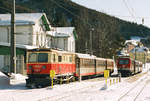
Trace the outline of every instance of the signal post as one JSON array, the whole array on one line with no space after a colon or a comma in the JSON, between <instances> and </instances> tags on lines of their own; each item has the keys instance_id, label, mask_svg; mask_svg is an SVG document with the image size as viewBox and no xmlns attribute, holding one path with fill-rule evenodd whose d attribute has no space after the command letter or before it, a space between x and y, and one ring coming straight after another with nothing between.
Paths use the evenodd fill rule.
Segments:
<instances>
[{"instance_id":1,"label":"signal post","mask_svg":"<svg viewBox=\"0 0 150 101\"><path fill-rule=\"evenodd\" d=\"M50 74L51 82L51 86L53 89L53 80L55 76L55 71L54 70L50 70Z\"/></svg>"},{"instance_id":2,"label":"signal post","mask_svg":"<svg viewBox=\"0 0 150 101\"><path fill-rule=\"evenodd\" d=\"M109 78L109 70L104 70L104 75L106 86L107 84L107 78Z\"/></svg>"}]
</instances>

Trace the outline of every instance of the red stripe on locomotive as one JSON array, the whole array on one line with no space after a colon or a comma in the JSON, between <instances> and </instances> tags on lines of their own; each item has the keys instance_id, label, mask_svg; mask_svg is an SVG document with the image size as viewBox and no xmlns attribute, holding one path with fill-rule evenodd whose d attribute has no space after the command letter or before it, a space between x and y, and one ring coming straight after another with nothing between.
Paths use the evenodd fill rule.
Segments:
<instances>
[{"instance_id":1,"label":"red stripe on locomotive","mask_svg":"<svg viewBox=\"0 0 150 101\"><path fill-rule=\"evenodd\" d=\"M56 74L60 74L73 73L76 71L75 64L45 64L43 63L44 64L33 63L29 64L31 63L27 64L27 74L49 74L50 72L50 70L55 70Z\"/></svg>"}]
</instances>

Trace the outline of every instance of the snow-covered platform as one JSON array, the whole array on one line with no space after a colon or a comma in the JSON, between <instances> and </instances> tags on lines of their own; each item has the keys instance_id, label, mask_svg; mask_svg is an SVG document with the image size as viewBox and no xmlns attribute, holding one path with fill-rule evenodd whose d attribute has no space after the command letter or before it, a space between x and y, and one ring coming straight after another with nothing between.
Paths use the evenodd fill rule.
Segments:
<instances>
[{"instance_id":1,"label":"snow-covered platform","mask_svg":"<svg viewBox=\"0 0 150 101\"><path fill-rule=\"evenodd\" d=\"M0 86L6 86L10 85L10 78L4 74L5 73L0 72Z\"/></svg>"}]
</instances>

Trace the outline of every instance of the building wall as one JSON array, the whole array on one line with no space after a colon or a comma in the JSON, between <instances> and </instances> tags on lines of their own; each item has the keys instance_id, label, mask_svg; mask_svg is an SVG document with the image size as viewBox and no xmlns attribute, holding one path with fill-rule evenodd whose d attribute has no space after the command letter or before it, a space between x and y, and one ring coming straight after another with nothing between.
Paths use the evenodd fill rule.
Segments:
<instances>
[{"instance_id":1,"label":"building wall","mask_svg":"<svg viewBox=\"0 0 150 101\"><path fill-rule=\"evenodd\" d=\"M53 38L53 46L56 48L62 49L66 51L68 51L66 47L67 47L67 44L65 40L68 40L65 38L60 38L57 37Z\"/></svg>"},{"instance_id":2,"label":"building wall","mask_svg":"<svg viewBox=\"0 0 150 101\"><path fill-rule=\"evenodd\" d=\"M71 36L72 37L67 38L69 37L64 37L54 38L54 39L53 43L55 48L57 48L62 49L66 51L75 52L75 42L73 37Z\"/></svg>"},{"instance_id":3,"label":"building wall","mask_svg":"<svg viewBox=\"0 0 150 101\"><path fill-rule=\"evenodd\" d=\"M32 26L16 26L16 42L17 44L32 45L32 37L31 39L32 31ZM11 39L10 41L11 34L11 30L9 26L0 26L0 42L10 43Z\"/></svg>"},{"instance_id":4,"label":"building wall","mask_svg":"<svg viewBox=\"0 0 150 101\"><path fill-rule=\"evenodd\" d=\"M16 73L25 74L26 74L25 70L26 71L24 60L24 55L17 55L16 66ZM3 55L3 60L2 58L3 62L1 63L0 64L3 64L3 68L0 68L3 70L1 71L10 72L10 56L8 55Z\"/></svg>"},{"instance_id":5,"label":"building wall","mask_svg":"<svg viewBox=\"0 0 150 101\"><path fill-rule=\"evenodd\" d=\"M32 45L32 40L33 42L32 37L32 35L33 31L31 30L33 30L31 25L29 26L30 25L26 26L17 26L16 29L17 34L16 35L16 43L18 44L31 45Z\"/></svg>"},{"instance_id":6,"label":"building wall","mask_svg":"<svg viewBox=\"0 0 150 101\"><path fill-rule=\"evenodd\" d=\"M10 32L10 27L2 27L4 26L0 27L0 42L10 42L10 34L9 36Z\"/></svg>"},{"instance_id":7,"label":"building wall","mask_svg":"<svg viewBox=\"0 0 150 101\"><path fill-rule=\"evenodd\" d=\"M47 47L52 47L52 37L48 35L47 37L46 35L46 43Z\"/></svg>"},{"instance_id":8,"label":"building wall","mask_svg":"<svg viewBox=\"0 0 150 101\"><path fill-rule=\"evenodd\" d=\"M134 48L136 47L134 45L130 45L129 43L128 47L127 52L129 52Z\"/></svg>"},{"instance_id":9,"label":"building wall","mask_svg":"<svg viewBox=\"0 0 150 101\"><path fill-rule=\"evenodd\" d=\"M44 26L42 25L42 21L40 20L38 21L37 21L35 25L33 27L33 38L32 36L33 40L33 43L32 43L35 47L35 45L38 46L42 47L46 46L46 31L44 31Z\"/></svg>"},{"instance_id":10,"label":"building wall","mask_svg":"<svg viewBox=\"0 0 150 101\"><path fill-rule=\"evenodd\" d=\"M0 68L1 70L4 66L4 56L2 55L0 55Z\"/></svg>"},{"instance_id":11,"label":"building wall","mask_svg":"<svg viewBox=\"0 0 150 101\"><path fill-rule=\"evenodd\" d=\"M34 25L28 25L16 26L16 43L19 44L28 45L35 46L39 46L43 47L46 46L46 32L42 29L44 29L40 22L41 21L36 21L38 22ZM10 27L8 26L0 26L0 42L3 42L10 43L11 31Z\"/></svg>"},{"instance_id":12,"label":"building wall","mask_svg":"<svg viewBox=\"0 0 150 101\"><path fill-rule=\"evenodd\" d=\"M147 53L143 52L139 52L133 53L129 52L131 53L129 54L132 59L135 59L142 62L143 63L145 63L147 60ZM135 56L136 54L136 58Z\"/></svg>"},{"instance_id":13,"label":"building wall","mask_svg":"<svg viewBox=\"0 0 150 101\"><path fill-rule=\"evenodd\" d=\"M75 41L73 35L69 37L68 40L68 50L72 52L75 52Z\"/></svg>"}]
</instances>

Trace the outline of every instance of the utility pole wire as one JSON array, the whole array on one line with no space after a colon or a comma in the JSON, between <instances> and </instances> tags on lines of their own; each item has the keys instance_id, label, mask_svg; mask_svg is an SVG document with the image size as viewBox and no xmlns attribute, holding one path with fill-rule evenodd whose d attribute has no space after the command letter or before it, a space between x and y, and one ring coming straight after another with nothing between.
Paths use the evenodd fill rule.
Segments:
<instances>
[{"instance_id":1,"label":"utility pole wire","mask_svg":"<svg viewBox=\"0 0 150 101\"><path fill-rule=\"evenodd\" d=\"M127 4L125 0L123 0L123 2L128 10L128 11L135 21L137 22L135 16L134 15L130 10L130 9Z\"/></svg>"}]
</instances>

